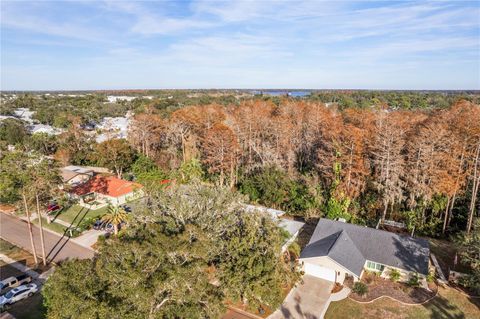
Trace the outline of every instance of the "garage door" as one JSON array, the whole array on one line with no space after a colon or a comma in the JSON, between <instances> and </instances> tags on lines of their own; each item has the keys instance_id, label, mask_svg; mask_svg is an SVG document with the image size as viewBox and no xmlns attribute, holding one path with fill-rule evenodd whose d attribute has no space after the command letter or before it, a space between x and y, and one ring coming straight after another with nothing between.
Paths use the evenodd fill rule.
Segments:
<instances>
[{"instance_id":1,"label":"garage door","mask_svg":"<svg viewBox=\"0 0 480 319\"><path fill-rule=\"evenodd\" d=\"M306 263L305 262L304 267L305 274L311 275L317 277L328 280L334 282L335 282L335 270L328 268L316 265L314 264Z\"/></svg>"}]
</instances>

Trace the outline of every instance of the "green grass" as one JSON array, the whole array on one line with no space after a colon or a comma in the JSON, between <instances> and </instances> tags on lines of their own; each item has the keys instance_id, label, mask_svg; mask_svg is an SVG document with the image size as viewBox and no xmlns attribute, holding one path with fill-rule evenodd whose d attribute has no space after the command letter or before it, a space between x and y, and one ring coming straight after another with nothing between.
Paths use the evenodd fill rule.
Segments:
<instances>
[{"instance_id":1,"label":"green grass","mask_svg":"<svg viewBox=\"0 0 480 319\"><path fill-rule=\"evenodd\" d=\"M6 241L2 239L0 239L0 250L2 253L3 254L8 256L13 253L20 251L22 250L18 247L13 245Z\"/></svg>"},{"instance_id":2,"label":"green grass","mask_svg":"<svg viewBox=\"0 0 480 319\"><path fill-rule=\"evenodd\" d=\"M86 208L79 205L74 205L70 207L65 209L64 209L57 214L56 218L74 225L78 226L81 220L85 218L94 218L99 217L106 214L108 207L104 207L96 210L90 210Z\"/></svg>"},{"instance_id":3,"label":"green grass","mask_svg":"<svg viewBox=\"0 0 480 319\"><path fill-rule=\"evenodd\" d=\"M67 228L67 227L64 226L60 224L53 222L49 224L47 220L45 220L47 219L42 217L42 225L43 227L53 231L62 235L63 235ZM34 224L39 225L39 221L38 218L33 221Z\"/></svg>"},{"instance_id":4,"label":"green grass","mask_svg":"<svg viewBox=\"0 0 480 319\"><path fill-rule=\"evenodd\" d=\"M461 318L470 319L478 318L480 305L480 299L469 298L452 288L439 288L439 295L424 305L407 306L387 298L383 298L372 303L366 304L361 304L353 301L347 298L341 301L331 303L325 316L326 319L369 318L410 319L428 319L432 318L439 319Z\"/></svg>"}]
</instances>

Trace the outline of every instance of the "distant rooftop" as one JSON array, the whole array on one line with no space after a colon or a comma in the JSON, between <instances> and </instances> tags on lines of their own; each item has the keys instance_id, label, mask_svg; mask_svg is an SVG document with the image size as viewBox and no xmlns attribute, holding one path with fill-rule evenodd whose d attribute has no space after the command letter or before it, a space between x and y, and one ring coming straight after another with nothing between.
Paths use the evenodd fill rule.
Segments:
<instances>
[{"instance_id":1,"label":"distant rooftop","mask_svg":"<svg viewBox=\"0 0 480 319\"><path fill-rule=\"evenodd\" d=\"M252 211L257 211L270 214L273 218L278 218L285 214L285 211L277 210L272 208L268 208L263 206L258 206L246 204L245 207L246 210L251 212Z\"/></svg>"}]
</instances>

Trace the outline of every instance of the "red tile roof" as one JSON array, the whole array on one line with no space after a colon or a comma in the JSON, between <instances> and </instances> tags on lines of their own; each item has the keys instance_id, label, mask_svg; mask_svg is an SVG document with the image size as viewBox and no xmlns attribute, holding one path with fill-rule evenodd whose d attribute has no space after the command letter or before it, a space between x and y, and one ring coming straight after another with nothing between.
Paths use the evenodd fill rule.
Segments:
<instances>
[{"instance_id":1,"label":"red tile roof","mask_svg":"<svg viewBox=\"0 0 480 319\"><path fill-rule=\"evenodd\" d=\"M94 192L113 197L119 197L130 193L137 189L144 187L140 184L119 179L113 176L108 176L96 175L86 182L72 189L71 192L79 196Z\"/></svg>"}]
</instances>

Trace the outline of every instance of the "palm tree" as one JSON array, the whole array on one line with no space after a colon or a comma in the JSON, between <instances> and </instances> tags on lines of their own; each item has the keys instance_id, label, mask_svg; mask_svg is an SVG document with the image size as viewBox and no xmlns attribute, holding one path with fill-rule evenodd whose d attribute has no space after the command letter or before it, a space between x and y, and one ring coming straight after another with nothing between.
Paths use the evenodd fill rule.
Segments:
<instances>
[{"instance_id":1,"label":"palm tree","mask_svg":"<svg viewBox=\"0 0 480 319\"><path fill-rule=\"evenodd\" d=\"M107 223L111 223L113 225L114 229L114 234L117 235L118 233L118 227L122 222L126 222L128 219L128 214L123 208L116 206L110 206L109 205L107 214L102 217L102 221Z\"/></svg>"}]
</instances>

